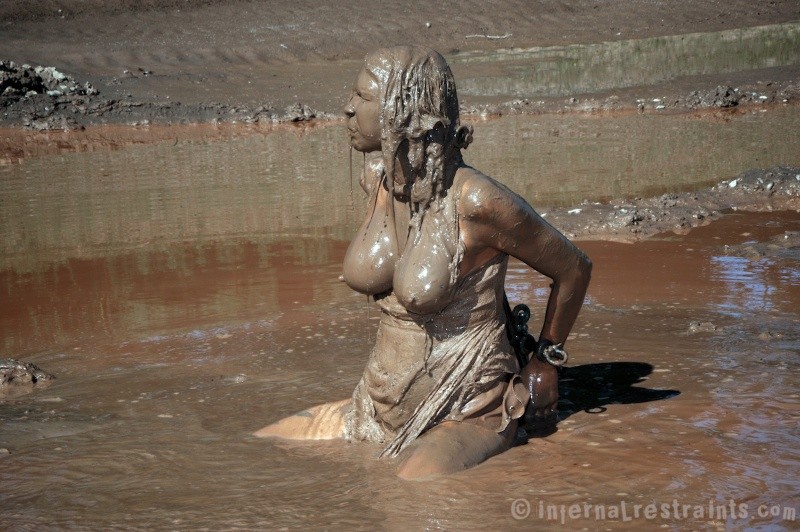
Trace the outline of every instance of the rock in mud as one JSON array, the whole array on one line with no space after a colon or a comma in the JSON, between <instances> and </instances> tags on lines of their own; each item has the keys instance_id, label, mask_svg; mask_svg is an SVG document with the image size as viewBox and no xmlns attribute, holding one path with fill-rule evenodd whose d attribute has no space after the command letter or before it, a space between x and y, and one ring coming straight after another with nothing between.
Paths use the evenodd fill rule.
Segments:
<instances>
[{"instance_id":1,"label":"rock in mud","mask_svg":"<svg viewBox=\"0 0 800 532\"><path fill-rule=\"evenodd\" d=\"M722 86L718 86L714 95L711 106L723 108L736 106L739 102L739 96L736 90L730 87Z\"/></svg>"},{"instance_id":2,"label":"rock in mud","mask_svg":"<svg viewBox=\"0 0 800 532\"><path fill-rule=\"evenodd\" d=\"M10 359L0 359L0 399L9 395L17 395L21 393L26 393L36 388L45 386L56 377L44 371L33 363L27 363L8 358Z\"/></svg>"},{"instance_id":3,"label":"rock in mud","mask_svg":"<svg viewBox=\"0 0 800 532\"><path fill-rule=\"evenodd\" d=\"M19 122L25 127L36 130L73 129L80 127L72 116L85 111L86 106L98 99L99 92L88 82L81 83L51 66L32 66L27 64L19 65L12 61L0 61L0 111L4 112L4 118Z\"/></svg>"},{"instance_id":4,"label":"rock in mud","mask_svg":"<svg viewBox=\"0 0 800 532\"><path fill-rule=\"evenodd\" d=\"M21 66L12 61L0 61L0 107L6 107L10 102L40 94L46 95L54 98L67 95L95 95L99 92L88 82L82 84L51 66L33 66L25 64Z\"/></svg>"},{"instance_id":5,"label":"rock in mud","mask_svg":"<svg viewBox=\"0 0 800 532\"><path fill-rule=\"evenodd\" d=\"M686 333L690 335L698 333L709 332L714 332L717 330L717 326L711 322L707 322L691 321Z\"/></svg>"},{"instance_id":6,"label":"rock in mud","mask_svg":"<svg viewBox=\"0 0 800 532\"><path fill-rule=\"evenodd\" d=\"M733 107L739 104L740 96L738 89L735 89L728 86L718 86L715 90L707 91L694 91L687 97L686 103L689 108L726 108Z\"/></svg>"},{"instance_id":7,"label":"rock in mud","mask_svg":"<svg viewBox=\"0 0 800 532\"><path fill-rule=\"evenodd\" d=\"M738 256L747 258L751 260L758 260L766 257L773 258L780 258L800 261L800 232L796 231L787 231L783 234L772 237L769 241L763 242L748 242L737 245L727 245L722 248L726 255Z\"/></svg>"},{"instance_id":8,"label":"rock in mud","mask_svg":"<svg viewBox=\"0 0 800 532\"><path fill-rule=\"evenodd\" d=\"M285 109L284 116L290 121L295 122L308 121L314 119L316 116L316 112L306 105L299 103L294 104Z\"/></svg>"}]
</instances>

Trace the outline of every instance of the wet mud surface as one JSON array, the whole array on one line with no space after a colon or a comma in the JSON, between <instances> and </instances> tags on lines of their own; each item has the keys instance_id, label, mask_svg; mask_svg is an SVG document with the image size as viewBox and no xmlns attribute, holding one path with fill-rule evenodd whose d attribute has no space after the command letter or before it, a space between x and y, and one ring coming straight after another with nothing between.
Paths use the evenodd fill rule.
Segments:
<instances>
[{"instance_id":1,"label":"wet mud surface","mask_svg":"<svg viewBox=\"0 0 800 532\"><path fill-rule=\"evenodd\" d=\"M0 404L4 518L7 526L170 527L290 527L317 522L326 526L407 527L561 526L558 518L537 517L537 505L585 504L611 506L659 503L699 506L745 504L748 515L639 520L565 518L575 525L638 529L644 524L711 527L788 526L782 517L758 517L761 505L796 508L797 478L784 466L797 460L798 383L791 369L798 355L798 262L778 254L757 259L729 256L724 247L766 241L800 228L798 213L735 213L681 236L667 233L632 245L597 240L580 243L595 262L594 285L569 344L572 357L561 387L558 432L534 439L468 472L432 482L399 483L390 464L375 458L378 446L334 443L293 444L252 439L249 432L308 405L348 396L360 375L374 337L377 311L336 280L347 242L313 238L303 246L265 242L260 237L172 248L167 255L140 250L110 258L71 261L68 277L47 273L22 284L4 285L21 296L16 315L2 318L4 331L13 331L25 356L59 375L49 388ZM516 262L510 268L507 287L512 302L526 301L540 320L548 283ZM529 500L534 512L521 522L511 515L512 500ZM30 294L50 292L59 303L37 308ZM60 329L61 336L39 345L38 330ZM33 311L37 324L21 324Z\"/></svg>"},{"instance_id":2,"label":"wet mud surface","mask_svg":"<svg viewBox=\"0 0 800 532\"><path fill-rule=\"evenodd\" d=\"M356 174L362 161L348 159L342 126L108 128L69 133L4 132L6 158L2 167L3 259L0 280L6 304L0 307L0 356L29 361L58 377L47 387L0 403L1 493L7 526L108 527L292 527L310 523L348 527L492 527L561 526L558 519L538 518L538 505L594 504L605 508L677 501L693 508L744 503L748 515L656 518L644 524L712 527L787 526L783 516L758 516L759 507L796 508L797 480L785 464L797 461L797 381L791 369L800 351L797 323L800 279L794 236L800 229L796 206L796 165L744 171L764 159L794 161L792 140L749 148L762 134L794 129L791 109L728 116L660 117L641 129L625 117L512 117L476 122L476 145L466 153L477 168L493 168L563 231L586 232L579 245L594 259L594 276L587 302L567 346L572 358L562 383L558 431L515 448L466 473L429 483L401 483L371 445L290 444L253 439L250 432L300 409L351 394L375 340L378 310L338 280L345 251L362 213ZM506 285L512 303L526 302L540 321L549 281L512 262ZM619 150L652 130L655 149L636 143L632 161ZM511 502L523 498L534 512L522 521L511 516ZM726 165L704 167L722 138ZM608 518L605 527L637 529L643 521ZM685 167L712 178L716 185L684 179ZM648 196L656 174L673 194ZM654 216L635 225L628 204ZM571 521L587 528L599 524L593 514ZM527 172L529 156L538 161L540 172ZM689 149L705 136L716 140L695 150ZM611 218L620 224L613 232L600 226ZM512 131L519 144L498 141Z\"/></svg>"}]
</instances>

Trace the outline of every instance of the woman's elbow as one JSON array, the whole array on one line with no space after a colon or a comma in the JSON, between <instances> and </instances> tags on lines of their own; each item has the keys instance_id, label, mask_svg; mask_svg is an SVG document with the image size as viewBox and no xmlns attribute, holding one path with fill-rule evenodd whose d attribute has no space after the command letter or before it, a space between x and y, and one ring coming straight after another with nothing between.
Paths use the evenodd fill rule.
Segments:
<instances>
[{"instance_id":1,"label":"woman's elbow","mask_svg":"<svg viewBox=\"0 0 800 532\"><path fill-rule=\"evenodd\" d=\"M588 257L584 255L582 262L583 266L583 270L585 274L586 279L589 280L591 277L591 273L593 268L593 264L592 261Z\"/></svg>"},{"instance_id":2,"label":"woman's elbow","mask_svg":"<svg viewBox=\"0 0 800 532\"><path fill-rule=\"evenodd\" d=\"M592 261L585 254L581 253L578 259L578 263L575 269L575 276L577 279L578 283L588 287L589 282L590 282L593 265Z\"/></svg>"},{"instance_id":3,"label":"woman's elbow","mask_svg":"<svg viewBox=\"0 0 800 532\"><path fill-rule=\"evenodd\" d=\"M592 269L592 263L590 259L581 253L571 266L561 269L558 275L553 277L555 284L567 288L571 292L585 292L590 282Z\"/></svg>"}]
</instances>

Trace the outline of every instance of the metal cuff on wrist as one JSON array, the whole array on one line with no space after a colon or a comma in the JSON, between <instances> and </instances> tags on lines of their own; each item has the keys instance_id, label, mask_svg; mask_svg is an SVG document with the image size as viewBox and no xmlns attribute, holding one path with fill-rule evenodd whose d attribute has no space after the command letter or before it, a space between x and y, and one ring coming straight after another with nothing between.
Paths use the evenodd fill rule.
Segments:
<instances>
[{"instance_id":1,"label":"metal cuff on wrist","mask_svg":"<svg viewBox=\"0 0 800 532\"><path fill-rule=\"evenodd\" d=\"M537 343L536 354L539 359L545 361L554 366L558 367L562 366L567 362L569 357L567 352L563 348L563 343L559 344L555 344L551 341L543 338Z\"/></svg>"}]
</instances>

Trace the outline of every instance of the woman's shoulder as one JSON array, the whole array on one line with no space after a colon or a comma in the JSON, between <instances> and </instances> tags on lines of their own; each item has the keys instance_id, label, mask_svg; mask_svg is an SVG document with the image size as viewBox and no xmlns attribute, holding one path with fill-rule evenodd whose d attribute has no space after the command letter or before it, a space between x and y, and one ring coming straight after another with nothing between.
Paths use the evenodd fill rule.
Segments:
<instances>
[{"instance_id":1,"label":"woman's shoulder","mask_svg":"<svg viewBox=\"0 0 800 532\"><path fill-rule=\"evenodd\" d=\"M501 183L472 167L468 166L463 166L457 170L455 179L458 209L460 218L471 220L479 220L493 215L499 209L512 204L526 203L523 199Z\"/></svg>"}]
</instances>

